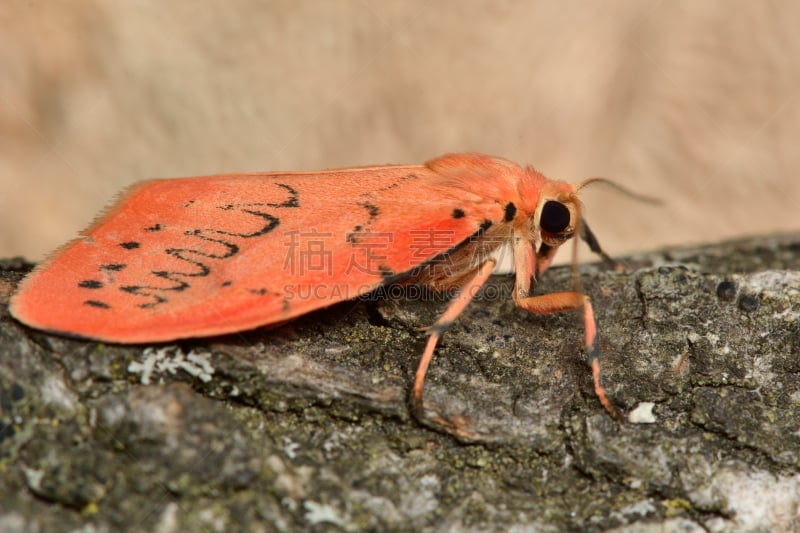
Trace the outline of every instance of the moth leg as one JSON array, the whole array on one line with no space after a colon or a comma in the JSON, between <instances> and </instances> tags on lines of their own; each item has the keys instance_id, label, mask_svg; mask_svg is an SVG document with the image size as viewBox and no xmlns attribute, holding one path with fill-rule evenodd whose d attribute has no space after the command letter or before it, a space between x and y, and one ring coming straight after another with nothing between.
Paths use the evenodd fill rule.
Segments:
<instances>
[{"instance_id":1,"label":"moth leg","mask_svg":"<svg viewBox=\"0 0 800 533\"><path fill-rule=\"evenodd\" d=\"M535 264L535 274L534 279L538 279L551 265L557 251L558 251L558 247L552 247L544 243L542 243L536 255L537 257Z\"/></svg>"},{"instance_id":2,"label":"moth leg","mask_svg":"<svg viewBox=\"0 0 800 533\"><path fill-rule=\"evenodd\" d=\"M479 266L474 277L463 286L451 301L448 307L435 323L429 328L430 336L417 368L411 397L413 410L416 416L421 420L425 419L424 415L423 394L425 377L438 342L446 330L451 326L453 322L469 304L477 291L487 280L493 271L497 261L491 257ZM444 417L436 416L433 420L441 425L445 426L463 437L469 437L463 427L463 421L445 419Z\"/></svg>"},{"instance_id":3,"label":"moth leg","mask_svg":"<svg viewBox=\"0 0 800 533\"><path fill-rule=\"evenodd\" d=\"M546 314L583 308L584 314L584 330L585 334L584 345L587 355L587 363L591 366L595 393L602 405L611 416L620 421L624 420L621 414L608 398L601 382L600 363L600 351L597 339L597 329L592 306L588 296L577 292L560 292L517 299L517 305L536 314Z\"/></svg>"}]
</instances>

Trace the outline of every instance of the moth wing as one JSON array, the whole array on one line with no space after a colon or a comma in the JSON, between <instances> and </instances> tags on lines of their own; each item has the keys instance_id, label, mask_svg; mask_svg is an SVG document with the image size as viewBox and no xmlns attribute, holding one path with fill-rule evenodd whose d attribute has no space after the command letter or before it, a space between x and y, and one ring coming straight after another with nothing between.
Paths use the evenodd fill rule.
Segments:
<instances>
[{"instance_id":1,"label":"moth wing","mask_svg":"<svg viewBox=\"0 0 800 533\"><path fill-rule=\"evenodd\" d=\"M64 246L27 277L10 303L11 315L31 326L56 333L122 343L153 342L223 334L281 322L334 303L363 295L393 279L397 279L482 231L489 224L503 221L500 204L440 183L439 175L426 166L391 166L304 173L244 174L150 181L135 186L78 238Z\"/></svg>"}]
</instances>

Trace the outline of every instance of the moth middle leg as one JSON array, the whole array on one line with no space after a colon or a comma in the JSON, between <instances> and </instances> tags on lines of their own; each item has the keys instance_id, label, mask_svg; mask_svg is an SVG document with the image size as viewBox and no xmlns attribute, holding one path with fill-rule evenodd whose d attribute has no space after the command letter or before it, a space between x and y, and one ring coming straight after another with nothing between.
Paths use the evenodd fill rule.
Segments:
<instances>
[{"instance_id":1,"label":"moth middle leg","mask_svg":"<svg viewBox=\"0 0 800 533\"><path fill-rule=\"evenodd\" d=\"M445 311L433 325L428 328L430 335L425 349L418 365L411 396L412 409L416 417L423 422L430 422L465 440L473 440L476 438L466 429L466 421L460 417L447 418L437 413L431 417L426 417L423 399L425 377L434 353L436 346L444 333L472 300L480 287L484 285L496 266L495 258L489 258L478 267L474 275L466 284L462 286Z\"/></svg>"}]
</instances>

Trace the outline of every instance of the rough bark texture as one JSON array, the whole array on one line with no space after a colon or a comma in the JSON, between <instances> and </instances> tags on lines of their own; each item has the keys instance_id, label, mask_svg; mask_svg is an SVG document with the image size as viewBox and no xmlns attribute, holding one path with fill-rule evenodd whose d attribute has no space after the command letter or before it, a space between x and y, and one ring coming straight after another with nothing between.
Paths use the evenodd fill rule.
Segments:
<instances>
[{"instance_id":1,"label":"rough bark texture","mask_svg":"<svg viewBox=\"0 0 800 533\"><path fill-rule=\"evenodd\" d=\"M800 530L800 236L778 236L628 257L629 273L616 273L593 264L581 268L581 282L594 301L602 338L604 380L612 401L642 423L617 424L599 407L582 353L580 321L575 314L535 316L514 307L509 298L511 278L495 277L444 338L428 375L427 404L451 416L462 416L477 442L466 443L422 425L409 414L406 397L426 336L420 328L431 324L445 303L410 299L344 303L275 329L174 345L121 347L55 337L22 327L7 314L7 299L29 266L22 261L4 261L0 273L0 531L67 531L88 523L95 531L364 530L530 530L700 531ZM571 287L569 268L553 268L540 285L540 293Z\"/></svg>"}]
</instances>

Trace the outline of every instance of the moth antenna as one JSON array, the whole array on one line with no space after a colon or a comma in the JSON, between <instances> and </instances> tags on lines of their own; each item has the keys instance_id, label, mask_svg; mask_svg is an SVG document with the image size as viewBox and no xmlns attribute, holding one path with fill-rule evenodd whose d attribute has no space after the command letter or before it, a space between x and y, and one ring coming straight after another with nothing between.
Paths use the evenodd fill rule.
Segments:
<instances>
[{"instance_id":1,"label":"moth antenna","mask_svg":"<svg viewBox=\"0 0 800 533\"><path fill-rule=\"evenodd\" d=\"M634 200L653 205L661 206L664 203L659 199L637 193L612 180L602 177L591 177L585 179L574 186L576 195L586 186L596 183L601 183L610 187L616 191ZM586 242L592 251L600 256L604 262L612 267L617 271L624 271L625 267L621 264L612 258L603 250L594 234L587 223L579 216L578 227L578 234L580 238Z\"/></svg>"},{"instance_id":2,"label":"moth antenna","mask_svg":"<svg viewBox=\"0 0 800 533\"><path fill-rule=\"evenodd\" d=\"M618 192L635 200L654 205L663 205L662 201L656 198L637 193L627 188L612 180L602 177L590 177L582 181L575 186L575 191L578 192L585 187L591 184L600 183L607 185Z\"/></svg>"},{"instance_id":3,"label":"moth antenna","mask_svg":"<svg viewBox=\"0 0 800 533\"><path fill-rule=\"evenodd\" d=\"M582 294L582 289L578 267L578 243L579 239L573 236L572 243L572 254L571 267L574 291ZM581 211L581 206L580 202L576 202L576 214L577 218L576 223L576 230L579 235L583 235L583 219Z\"/></svg>"}]
</instances>

